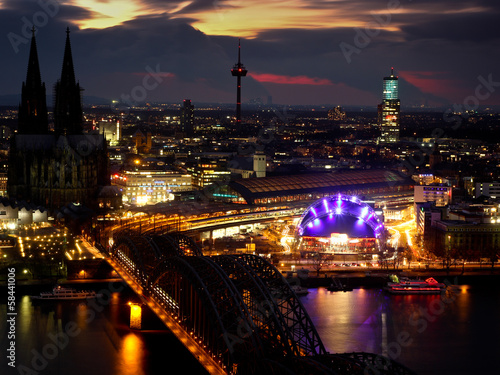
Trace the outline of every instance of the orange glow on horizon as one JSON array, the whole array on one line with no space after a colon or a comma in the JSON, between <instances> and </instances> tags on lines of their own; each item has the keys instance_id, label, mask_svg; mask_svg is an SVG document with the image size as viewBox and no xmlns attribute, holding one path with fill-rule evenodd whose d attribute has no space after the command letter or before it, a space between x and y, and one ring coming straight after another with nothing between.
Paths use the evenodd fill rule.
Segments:
<instances>
[{"instance_id":1,"label":"orange glow on horizon","mask_svg":"<svg viewBox=\"0 0 500 375\"><path fill-rule=\"evenodd\" d=\"M70 4L85 9L91 13L90 18L73 20L82 29L93 28L102 29L119 25L138 17L149 16L160 16L165 15L171 19L182 18L188 18L192 19L191 25L208 35L236 35L246 38L254 38L261 32L266 30L289 29L320 29L365 27L373 19L369 12L384 14L385 8L377 10L368 9L352 13L350 7L333 6L321 7L312 6L305 0L282 0L271 2L264 0L252 0L244 2L240 0L214 1L212 5L200 10L189 11L192 1L185 1L178 4L165 2L160 5L147 4L140 0L133 0L125 2L121 0L72 0ZM400 29L393 23L379 26L386 30L395 31ZM390 13L407 13L412 11L402 8Z\"/></svg>"},{"instance_id":2,"label":"orange glow on horizon","mask_svg":"<svg viewBox=\"0 0 500 375\"><path fill-rule=\"evenodd\" d=\"M400 71L400 77L418 88L423 92L449 98L452 97L463 98L467 91L463 88L459 87L459 83L454 80L447 78L447 72L417 71Z\"/></svg>"},{"instance_id":3,"label":"orange glow on horizon","mask_svg":"<svg viewBox=\"0 0 500 375\"><path fill-rule=\"evenodd\" d=\"M261 74L257 73L249 73L249 77L250 76L259 82L265 82L283 84L291 84L314 85L334 85L330 80L322 78L303 76L305 75L297 76L292 76L280 75L264 73Z\"/></svg>"}]
</instances>

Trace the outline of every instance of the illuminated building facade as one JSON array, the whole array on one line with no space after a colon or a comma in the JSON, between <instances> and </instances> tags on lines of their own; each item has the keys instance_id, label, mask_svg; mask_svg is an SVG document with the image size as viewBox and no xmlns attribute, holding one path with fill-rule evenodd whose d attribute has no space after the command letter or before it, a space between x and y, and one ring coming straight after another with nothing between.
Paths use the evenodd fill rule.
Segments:
<instances>
[{"instance_id":1,"label":"illuminated building facade","mask_svg":"<svg viewBox=\"0 0 500 375\"><path fill-rule=\"evenodd\" d=\"M417 184L422 185L429 185L434 182L436 178L435 178L434 174L414 174L412 177L412 178Z\"/></svg>"},{"instance_id":2,"label":"illuminated building facade","mask_svg":"<svg viewBox=\"0 0 500 375\"><path fill-rule=\"evenodd\" d=\"M48 218L48 214L47 210L40 206L36 207L26 202L19 202L0 197L0 228L13 230L18 228L19 225L28 225L34 223L38 223L47 222Z\"/></svg>"},{"instance_id":3,"label":"illuminated building facade","mask_svg":"<svg viewBox=\"0 0 500 375\"><path fill-rule=\"evenodd\" d=\"M390 207L385 206L383 209L383 213L384 219L385 222L390 221L396 221L407 220L411 218L411 214L413 213L413 206L411 205L408 205L404 206L388 206Z\"/></svg>"},{"instance_id":4,"label":"illuminated building facade","mask_svg":"<svg viewBox=\"0 0 500 375\"><path fill-rule=\"evenodd\" d=\"M187 168L188 172L192 177L192 183L194 188L202 189L216 182L227 182L230 178L231 172L221 165L221 162L215 161L210 161L201 161L195 165L191 167Z\"/></svg>"},{"instance_id":5,"label":"illuminated building facade","mask_svg":"<svg viewBox=\"0 0 500 375\"><path fill-rule=\"evenodd\" d=\"M388 77L384 77L383 84L383 101L378 107L378 123L381 134L379 139L379 143L394 143L399 141L400 123L400 104L398 84L398 77L393 75L393 69L391 69L391 75Z\"/></svg>"},{"instance_id":6,"label":"illuminated building facade","mask_svg":"<svg viewBox=\"0 0 500 375\"><path fill-rule=\"evenodd\" d=\"M171 171L155 170L141 170L137 171L126 171L111 175L112 184L118 186L122 193L123 202L138 205L153 204L175 199L173 193L184 191L188 191L192 189L191 176L177 173Z\"/></svg>"},{"instance_id":7,"label":"illuminated building facade","mask_svg":"<svg viewBox=\"0 0 500 375\"><path fill-rule=\"evenodd\" d=\"M122 130L120 121L99 121L98 126L99 130L99 134L102 134L107 142L109 142L110 146L117 146L122 137Z\"/></svg>"},{"instance_id":8,"label":"illuminated building facade","mask_svg":"<svg viewBox=\"0 0 500 375\"><path fill-rule=\"evenodd\" d=\"M1 172L0 173L0 196L5 197L7 196L7 186L8 180L7 173Z\"/></svg>"},{"instance_id":9,"label":"illuminated building facade","mask_svg":"<svg viewBox=\"0 0 500 375\"><path fill-rule=\"evenodd\" d=\"M441 185L435 184L437 185L415 185L414 190L414 203L427 202L435 202L436 207L440 207L447 206L451 202L452 192L452 188L448 186Z\"/></svg>"}]
</instances>

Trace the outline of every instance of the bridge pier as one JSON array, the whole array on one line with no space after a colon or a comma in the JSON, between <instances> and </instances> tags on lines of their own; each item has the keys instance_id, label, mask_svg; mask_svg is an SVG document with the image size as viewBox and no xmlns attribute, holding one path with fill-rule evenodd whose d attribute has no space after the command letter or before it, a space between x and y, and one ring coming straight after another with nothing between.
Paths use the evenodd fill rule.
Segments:
<instances>
[{"instance_id":1,"label":"bridge pier","mask_svg":"<svg viewBox=\"0 0 500 375\"><path fill-rule=\"evenodd\" d=\"M131 329L140 330L142 329L142 304L134 303L129 302L130 310L130 327Z\"/></svg>"}]
</instances>

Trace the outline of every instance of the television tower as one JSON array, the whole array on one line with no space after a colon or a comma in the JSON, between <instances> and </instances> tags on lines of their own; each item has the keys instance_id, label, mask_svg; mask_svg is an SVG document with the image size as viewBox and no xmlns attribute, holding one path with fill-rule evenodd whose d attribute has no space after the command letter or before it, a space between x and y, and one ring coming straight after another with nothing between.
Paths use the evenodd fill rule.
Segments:
<instances>
[{"instance_id":1,"label":"television tower","mask_svg":"<svg viewBox=\"0 0 500 375\"><path fill-rule=\"evenodd\" d=\"M240 40L239 38L238 47L238 61L231 70L232 76L237 76L237 92L236 115L236 128L239 129L241 124L241 77L246 76L247 72L244 66L241 62L240 55L241 48L240 44Z\"/></svg>"}]
</instances>

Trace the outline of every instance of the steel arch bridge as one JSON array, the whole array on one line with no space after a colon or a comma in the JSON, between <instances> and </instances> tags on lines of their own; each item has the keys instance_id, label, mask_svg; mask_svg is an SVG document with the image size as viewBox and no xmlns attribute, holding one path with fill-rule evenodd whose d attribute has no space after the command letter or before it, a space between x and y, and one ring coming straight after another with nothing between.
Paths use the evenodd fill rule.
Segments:
<instances>
[{"instance_id":1,"label":"steel arch bridge","mask_svg":"<svg viewBox=\"0 0 500 375\"><path fill-rule=\"evenodd\" d=\"M244 374L361 374L368 373L393 374L413 374L407 368L387 358L366 353L332 354L327 352L309 316L296 295L278 270L263 258L249 254L239 255L203 256L201 250L191 238L179 233L144 236L124 234L115 238L113 246L108 250L109 257L119 270L139 285L144 300L153 302L159 309L156 313L173 319L180 330L191 337L199 348L217 364L218 370L211 373Z\"/></svg>"}]
</instances>

